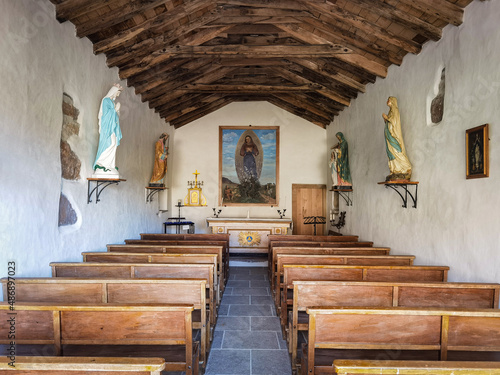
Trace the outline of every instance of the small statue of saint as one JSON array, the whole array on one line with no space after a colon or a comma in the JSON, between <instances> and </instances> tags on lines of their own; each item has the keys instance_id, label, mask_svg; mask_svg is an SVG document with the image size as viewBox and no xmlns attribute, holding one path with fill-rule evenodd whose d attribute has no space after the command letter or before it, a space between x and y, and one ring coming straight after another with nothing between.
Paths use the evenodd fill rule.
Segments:
<instances>
[{"instance_id":1,"label":"small statue of saint","mask_svg":"<svg viewBox=\"0 0 500 375\"><path fill-rule=\"evenodd\" d=\"M339 189L352 189L352 180L350 172L349 160L348 153L348 144L342 132L338 132L336 136L339 142L338 144L332 147L331 158L329 164L331 171L333 187Z\"/></svg>"},{"instance_id":2,"label":"small statue of saint","mask_svg":"<svg viewBox=\"0 0 500 375\"><path fill-rule=\"evenodd\" d=\"M153 171L151 179L149 183L149 187L165 187L164 180L167 170L168 141L170 135L163 133L159 138L155 145L155 158Z\"/></svg>"},{"instance_id":3,"label":"small statue of saint","mask_svg":"<svg viewBox=\"0 0 500 375\"><path fill-rule=\"evenodd\" d=\"M412 166L406 154L405 146L403 140L400 116L397 100L396 98L392 96L388 98L387 104L390 109L387 115L385 113L382 115L385 121L385 127L384 131L386 143L386 151L389 159L388 163L391 174L386 177L386 181L409 181L412 173Z\"/></svg>"},{"instance_id":4,"label":"small statue of saint","mask_svg":"<svg viewBox=\"0 0 500 375\"><path fill-rule=\"evenodd\" d=\"M119 179L119 174L118 169L115 164L116 149L119 144L122 137L119 121L119 117L120 103L115 103L115 99L119 96L123 88L120 84L114 84L111 88L101 102L98 116L99 132L99 144L95 160L93 167L94 173L92 177L97 178L108 178Z\"/></svg>"}]
</instances>

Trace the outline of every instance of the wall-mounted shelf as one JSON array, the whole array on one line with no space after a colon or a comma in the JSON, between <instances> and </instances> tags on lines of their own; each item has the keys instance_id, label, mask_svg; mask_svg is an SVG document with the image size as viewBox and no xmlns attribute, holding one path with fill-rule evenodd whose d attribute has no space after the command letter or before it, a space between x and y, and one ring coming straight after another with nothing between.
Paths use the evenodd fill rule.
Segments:
<instances>
[{"instance_id":1,"label":"wall-mounted shelf","mask_svg":"<svg viewBox=\"0 0 500 375\"><path fill-rule=\"evenodd\" d=\"M343 198L346 203L347 206L352 206L353 202L351 196L352 191L353 193L353 189L351 188L343 188L331 187L333 188L329 190L335 192L336 192Z\"/></svg>"},{"instance_id":2,"label":"wall-mounted shelf","mask_svg":"<svg viewBox=\"0 0 500 375\"><path fill-rule=\"evenodd\" d=\"M378 184L387 186L385 188L390 188L397 192L402 199L403 203L402 207L407 209L408 197L409 195L413 202L413 208L417 208L417 204L418 182L414 181L400 181L402 182L394 181L387 181L383 182L379 182ZM414 195L409 191L409 187L414 186ZM405 195L400 191L402 189Z\"/></svg>"},{"instance_id":3,"label":"wall-mounted shelf","mask_svg":"<svg viewBox=\"0 0 500 375\"><path fill-rule=\"evenodd\" d=\"M145 187L146 191L146 203L149 203L153 201L153 196L159 192L160 191L168 189L165 187L151 187L147 186L149 187Z\"/></svg>"},{"instance_id":4,"label":"wall-mounted shelf","mask_svg":"<svg viewBox=\"0 0 500 375\"><path fill-rule=\"evenodd\" d=\"M113 184L118 185L120 181L121 182L127 181L124 179L114 179L94 178L87 178L88 182L88 198L87 202L88 204L92 202L91 198L95 191L96 203L97 204L100 200L100 195L105 188ZM95 182L95 186L91 191L91 186L92 182Z\"/></svg>"}]
</instances>

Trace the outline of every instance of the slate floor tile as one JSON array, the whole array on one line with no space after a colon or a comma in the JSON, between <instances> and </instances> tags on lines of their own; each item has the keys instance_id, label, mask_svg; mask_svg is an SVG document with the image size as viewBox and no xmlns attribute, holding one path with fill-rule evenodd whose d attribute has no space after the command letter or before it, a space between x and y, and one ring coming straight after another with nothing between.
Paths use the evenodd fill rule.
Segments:
<instances>
[{"instance_id":1,"label":"slate floor tile","mask_svg":"<svg viewBox=\"0 0 500 375\"><path fill-rule=\"evenodd\" d=\"M267 287L250 287L246 288L232 288L232 293L230 294L234 296L238 295L251 296L255 295L259 295L263 296L265 295L269 295L269 288Z\"/></svg>"},{"instance_id":2,"label":"slate floor tile","mask_svg":"<svg viewBox=\"0 0 500 375\"><path fill-rule=\"evenodd\" d=\"M256 296L252 295L251 297L250 295L250 304L255 305L253 304L262 305L273 305L274 302L271 296L270 295L266 296Z\"/></svg>"},{"instance_id":3,"label":"slate floor tile","mask_svg":"<svg viewBox=\"0 0 500 375\"><path fill-rule=\"evenodd\" d=\"M241 375L246 375L250 374L250 350L212 350L208 360L205 375L225 374L234 375L243 374Z\"/></svg>"},{"instance_id":4,"label":"slate floor tile","mask_svg":"<svg viewBox=\"0 0 500 375\"><path fill-rule=\"evenodd\" d=\"M271 306L267 305L229 305L229 312L226 314L229 316L273 316Z\"/></svg>"},{"instance_id":5,"label":"slate floor tile","mask_svg":"<svg viewBox=\"0 0 500 375\"><path fill-rule=\"evenodd\" d=\"M281 332L281 329L280 323L278 318L276 317L251 317L250 323L250 327L252 331L270 331Z\"/></svg>"},{"instance_id":6,"label":"slate floor tile","mask_svg":"<svg viewBox=\"0 0 500 375\"><path fill-rule=\"evenodd\" d=\"M218 318L215 330L216 331L240 330L250 330L250 317L238 317L226 316L222 316Z\"/></svg>"},{"instance_id":7,"label":"slate floor tile","mask_svg":"<svg viewBox=\"0 0 500 375\"><path fill-rule=\"evenodd\" d=\"M222 346L223 349L279 349L279 345L276 334L275 332L261 331L225 331Z\"/></svg>"},{"instance_id":8,"label":"slate floor tile","mask_svg":"<svg viewBox=\"0 0 500 375\"><path fill-rule=\"evenodd\" d=\"M252 350L251 367L252 375L291 375L291 366L288 351L286 350Z\"/></svg>"},{"instance_id":9,"label":"slate floor tile","mask_svg":"<svg viewBox=\"0 0 500 375\"><path fill-rule=\"evenodd\" d=\"M224 295L224 296L221 301L221 305L225 305L238 304L246 305L250 304L250 296L243 295L243 296L228 295Z\"/></svg>"}]
</instances>

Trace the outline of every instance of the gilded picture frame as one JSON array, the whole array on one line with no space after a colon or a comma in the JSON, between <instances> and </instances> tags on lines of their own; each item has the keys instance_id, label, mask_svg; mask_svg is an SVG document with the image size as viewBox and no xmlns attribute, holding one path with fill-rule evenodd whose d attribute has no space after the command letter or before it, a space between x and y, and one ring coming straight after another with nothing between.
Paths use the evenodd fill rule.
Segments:
<instances>
[{"instance_id":1,"label":"gilded picture frame","mask_svg":"<svg viewBox=\"0 0 500 375\"><path fill-rule=\"evenodd\" d=\"M276 206L279 202L279 126L253 126L219 126L219 187L218 202L219 206Z\"/></svg>"},{"instance_id":2,"label":"gilded picture frame","mask_svg":"<svg viewBox=\"0 0 500 375\"><path fill-rule=\"evenodd\" d=\"M486 124L466 130L466 179L471 179L489 177L489 124Z\"/></svg>"}]
</instances>

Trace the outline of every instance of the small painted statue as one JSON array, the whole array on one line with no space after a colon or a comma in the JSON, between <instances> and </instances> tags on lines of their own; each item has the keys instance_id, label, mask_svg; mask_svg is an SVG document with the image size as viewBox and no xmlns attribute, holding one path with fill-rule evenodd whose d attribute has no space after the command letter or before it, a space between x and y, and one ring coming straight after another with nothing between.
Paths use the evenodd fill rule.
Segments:
<instances>
[{"instance_id":1,"label":"small painted statue","mask_svg":"<svg viewBox=\"0 0 500 375\"><path fill-rule=\"evenodd\" d=\"M412 166L406 154L405 146L403 140L400 116L397 100L396 98L392 96L388 98L387 104L390 109L387 115L385 113L382 115L385 121L385 129L384 131L386 143L386 151L389 159L388 163L391 174L386 177L386 181L396 181L400 180L409 181L412 173Z\"/></svg>"},{"instance_id":2,"label":"small painted statue","mask_svg":"<svg viewBox=\"0 0 500 375\"><path fill-rule=\"evenodd\" d=\"M342 189L348 189L352 188L352 180L350 171L348 151L348 144L342 132L338 132L336 136L339 141L339 143L332 148L331 158L329 165L331 169L332 181L334 187Z\"/></svg>"},{"instance_id":3,"label":"small painted statue","mask_svg":"<svg viewBox=\"0 0 500 375\"><path fill-rule=\"evenodd\" d=\"M170 135L163 133L158 140L155 145L155 159L153 171L151 179L149 183L149 187L164 187L164 180L167 170L167 161L168 149L167 142Z\"/></svg>"},{"instance_id":4,"label":"small painted statue","mask_svg":"<svg viewBox=\"0 0 500 375\"><path fill-rule=\"evenodd\" d=\"M120 103L115 103L115 100L120 94L123 89L121 85L115 84L108 92L101 102L98 118L99 124L99 143L95 161L93 166L94 172L93 177L104 177L119 178L118 169L115 162L116 150L122 137L119 121L119 117Z\"/></svg>"}]
</instances>

